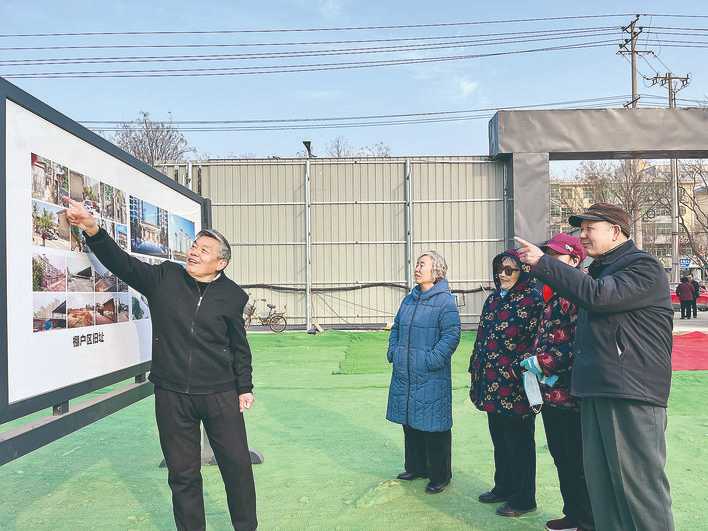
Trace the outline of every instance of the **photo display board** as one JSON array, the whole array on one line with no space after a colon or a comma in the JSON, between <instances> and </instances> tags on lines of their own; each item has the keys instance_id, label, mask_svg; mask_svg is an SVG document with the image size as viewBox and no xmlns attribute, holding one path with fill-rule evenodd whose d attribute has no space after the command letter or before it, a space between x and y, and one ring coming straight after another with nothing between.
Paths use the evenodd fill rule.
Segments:
<instances>
[{"instance_id":1,"label":"photo display board","mask_svg":"<svg viewBox=\"0 0 708 531\"><path fill-rule=\"evenodd\" d=\"M151 357L152 332L147 299L116 277L91 254L81 232L69 224L65 213L70 199L81 202L120 247L142 261L155 265L169 259L184 265L187 251L202 224L204 200L44 105L33 105L34 98L17 102L13 100L13 92L2 94L2 89L13 86L3 81L0 97L4 98L3 122L4 132L4 187L5 307L4 339L6 346L0 386L0 422L55 404L126 377L146 371Z\"/></svg>"}]
</instances>

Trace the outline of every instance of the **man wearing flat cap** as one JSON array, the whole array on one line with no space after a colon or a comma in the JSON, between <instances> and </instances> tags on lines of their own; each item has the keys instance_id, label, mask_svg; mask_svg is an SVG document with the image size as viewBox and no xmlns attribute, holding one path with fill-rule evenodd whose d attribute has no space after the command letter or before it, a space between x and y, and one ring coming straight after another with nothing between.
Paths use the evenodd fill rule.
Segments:
<instances>
[{"instance_id":1,"label":"man wearing flat cap","mask_svg":"<svg viewBox=\"0 0 708 531\"><path fill-rule=\"evenodd\" d=\"M570 387L573 370L575 340L578 311L577 305L555 293L551 286L544 284L543 288L544 308L530 356L521 362L521 366L535 375L539 381L543 402L541 414L546 435L547 446L556 467L563 504L563 517L546 522L546 530L551 531L563 531L569 529L594 530L593 516L584 473L580 408L577 400L571 396ZM579 238L559 232L541 246L545 254L572 267L581 268L587 254Z\"/></svg>"},{"instance_id":2,"label":"man wearing flat cap","mask_svg":"<svg viewBox=\"0 0 708 531\"><path fill-rule=\"evenodd\" d=\"M596 529L601 530L674 530L669 484L665 471L666 453L665 432L667 419L666 410L671 380L671 359L673 316L668 280L662 265L652 256L638 248L630 238L630 217L621 207L599 202L580 214L569 217L569 223L581 229L580 240L588 255L594 259L587 274L545 255L537 246L519 238L521 260L532 267L532 273L561 295L579 306L571 387L571 394L580 399L584 466Z\"/></svg>"}]
</instances>

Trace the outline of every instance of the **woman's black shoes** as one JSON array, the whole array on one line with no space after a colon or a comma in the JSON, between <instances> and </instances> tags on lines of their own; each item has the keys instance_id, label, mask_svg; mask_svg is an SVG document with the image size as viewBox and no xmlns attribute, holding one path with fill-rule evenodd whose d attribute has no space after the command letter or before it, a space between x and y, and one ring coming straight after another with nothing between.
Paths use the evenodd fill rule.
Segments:
<instances>
[{"instance_id":1,"label":"woman's black shoes","mask_svg":"<svg viewBox=\"0 0 708 531\"><path fill-rule=\"evenodd\" d=\"M420 478L427 478L427 475L418 474L410 472L401 472L397 477L397 479L401 480L408 481L414 480Z\"/></svg>"},{"instance_id":2,"label":"woman's black shoes","mask_svg":"<svg viewBox=\"0 0 708 531\"><path fill-rule=\"evenodd\" d=\"M447 482L441 483L437 483L429 482L426 487L426 492L430 494L436 494L444 491L449 484L450 480L445 481ZM397 479L406 481L410 481L421 478L426 478L429 476L422 474L418 474L410 472L401 472L397 477Z\"/></svg>"}]
</instances>

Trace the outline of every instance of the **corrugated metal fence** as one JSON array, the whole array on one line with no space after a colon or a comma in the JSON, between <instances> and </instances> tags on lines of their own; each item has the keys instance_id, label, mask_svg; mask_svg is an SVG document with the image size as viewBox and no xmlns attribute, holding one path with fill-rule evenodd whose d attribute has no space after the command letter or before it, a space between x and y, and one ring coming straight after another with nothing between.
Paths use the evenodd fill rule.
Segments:
<instances>
[{"instance_id":1,"label":"corrugated metal fence","mask_svg":"<svg viewBox=\"0 0 708 531\"><path fill-rule=\"evenodd\" d=\"M433 248L445 256L449 267L448 278L459 302L463 323L470 325L477 321L491 278L491 259L508 244L507 211L512 202L505 200L508 188L505 163L482 157L416 157L406 158L312 159L252 159L166 164L159 169L212 201L213 225L231 241L234 257L226 273L244 287L259 304L259 314L265 310L263 298L281 308L287 304L288 324L301 326L309 322L341 327L378 326L391 321L403 297L413 284L412 271L417 255Z\"/></svg>"}]
</instances>

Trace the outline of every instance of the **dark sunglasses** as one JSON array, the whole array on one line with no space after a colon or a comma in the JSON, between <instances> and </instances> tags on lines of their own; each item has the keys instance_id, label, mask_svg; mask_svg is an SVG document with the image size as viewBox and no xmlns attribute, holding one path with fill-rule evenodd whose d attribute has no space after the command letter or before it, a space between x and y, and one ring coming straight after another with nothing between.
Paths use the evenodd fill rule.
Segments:
<instances>
[{"instance_id":1,"label":"dark sunglasses","mask_svg":"<svg viewBox=\"0 0 708 531\"><path fill-rule=\"evenodd\" d=\"M505 266L496 271L496 272L497 277L499 275L503 272L506 276L512 276L514 272L517 272L521 270L517 268L513 268L509 266Z\"/></svg>"}]
</instances>

